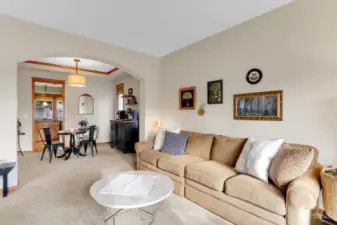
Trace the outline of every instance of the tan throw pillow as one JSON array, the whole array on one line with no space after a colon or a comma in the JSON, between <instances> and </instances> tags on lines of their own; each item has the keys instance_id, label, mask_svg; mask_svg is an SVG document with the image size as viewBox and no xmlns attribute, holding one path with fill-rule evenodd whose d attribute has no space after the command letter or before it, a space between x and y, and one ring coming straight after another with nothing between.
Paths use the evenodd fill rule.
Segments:
<instances>
[{"instance_id":1,"label":"tan throw pillow","mask_svg":"<svg viewBox=\"0 0 337 225\"><path fill-rule=\"evenodd\" d=\"M288 144L284 144L281 149L271 163L269 171L269 176L275 185L282 190L285 190L286 186L292 181L306 172L310 166L313 160L314 156L314 150L306 148L291 148Z\"/></svg>"}]
</instances>

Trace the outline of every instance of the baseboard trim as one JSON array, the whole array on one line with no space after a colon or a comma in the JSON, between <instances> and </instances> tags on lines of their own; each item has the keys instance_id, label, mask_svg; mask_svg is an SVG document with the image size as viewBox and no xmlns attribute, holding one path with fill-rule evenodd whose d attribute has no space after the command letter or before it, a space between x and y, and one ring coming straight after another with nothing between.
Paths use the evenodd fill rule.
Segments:
<instances>
[{"instance_id":1,"label":"baseboard trim","mask_svg":"<svg viewBox=\"0 0 337 225\"><path fill-rule=\"evenodd\" d=\"M8 190L9 194L11 192L14 192L18 190L20 188L17 186L11 186L13 187L9 187ZM2 193L3 189L0 189L0 195L2 198Z\"/></svg>"},{"instance_id":2,"label":"baseboard trim","mask_svg":"<svg viewBox=\"0 0 337 225\"><path fill-rule=\"evenodd\" d=\"M23 154L28 153L33 153L35 151L29 150L25 150L21 152L23 152ZM22 154L18 151L17 154L20 155Z\"/></svg>"},{"instance_id":3,"label":"baseboard trim","mask_svg":"<svg viewBox=\"0 0 337 225\"><path fill-rule=\"evenodd\" d=\"M96 143L100 145L101 144L111 144L111 142L100 142Z\"/></svg>"}]
</instances>

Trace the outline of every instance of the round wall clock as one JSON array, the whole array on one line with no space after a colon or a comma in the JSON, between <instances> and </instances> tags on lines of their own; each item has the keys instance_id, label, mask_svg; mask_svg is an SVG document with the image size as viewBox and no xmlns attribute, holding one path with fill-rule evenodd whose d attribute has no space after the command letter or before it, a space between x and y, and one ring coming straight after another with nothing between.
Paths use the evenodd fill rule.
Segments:
<instances>
[{"instance_id":1,"label":"round wall clock","mask_svg":"<svg viewBox=\"0 0 337 225\"><path fill-rule=\"evenodd\" d=\"M249 70L246 76L246 79L248 83L252 84L256 84L260 82L262 78L263 75L261 70L260 70L256 68Z\"/></svg>"}]
</instances>

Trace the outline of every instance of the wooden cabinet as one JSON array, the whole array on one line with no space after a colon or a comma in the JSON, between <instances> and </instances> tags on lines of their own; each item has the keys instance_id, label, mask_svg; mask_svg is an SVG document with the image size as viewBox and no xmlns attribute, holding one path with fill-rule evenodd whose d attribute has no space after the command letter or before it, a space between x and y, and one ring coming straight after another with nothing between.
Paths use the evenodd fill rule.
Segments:
<instances>
[{"instance_id":1,"label":"wooden cabinet","mask_svg":"<svg viewBox=\"0 0 337 225\"><path fill-rule=\"evenodd\" d=\"M116 148L121 150L125 153L131 152L135 152L134 148L134 144L139 141L139 136L138 121L120 121L116 120L114 121L110 121L111 139L111 147Z\"/></svg>"}]
</instances>

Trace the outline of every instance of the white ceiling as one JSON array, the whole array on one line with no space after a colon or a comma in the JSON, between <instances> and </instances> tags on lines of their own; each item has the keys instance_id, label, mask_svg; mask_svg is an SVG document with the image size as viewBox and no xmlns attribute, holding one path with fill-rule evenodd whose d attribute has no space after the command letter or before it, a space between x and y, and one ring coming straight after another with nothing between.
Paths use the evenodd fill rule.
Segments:
<instances>
[{"instance_id":1,"label":"white ceiling","mask_svg":"<svg viewBox=\"0 0 337 225\"><path fill-rule=\"evenodd\" d=\"M75 59L80 59L80 62L78 63L78 67L84 69L91 70L95 70L103 72L107 72L115 68L116 67L98 61L87 59L81 58L77 58ZM56 64L58 65L70 67L76 67L76 65L73 57L48 57L50 58L45 58L37 61L44 63Z\"/></svg>"},{"instance_id":2,"label":"white ceiling","mask_svg":"<svg viewBox=\"0 0 337 225\"><path fill-rule=\"evenodd\" d=\"M75 57L48 57L50 58L45 58L34 61L29 60L22 63L20 65L25 67L45 70L71 73L75 72L76 65L74 61ZM78 65L78 73L84 75L115 75L115 73L119 71L118 68L108 64L103 63L99 61L76 57L76 59L79 59L80 61Z\"/></svg>"},{"instance_id":3,"label":"white ceiling","mask_svg":"<svg viewBox=\"0 0 337 225\"><path fill-rule=\"evenodd\" d=\"M97 1L69 0L1 0L0 12L11 16L42 25L123 47L157 56L162 56L241 23L293 1L294 0L103 0Z\"/></svg>"}]
</instances>

